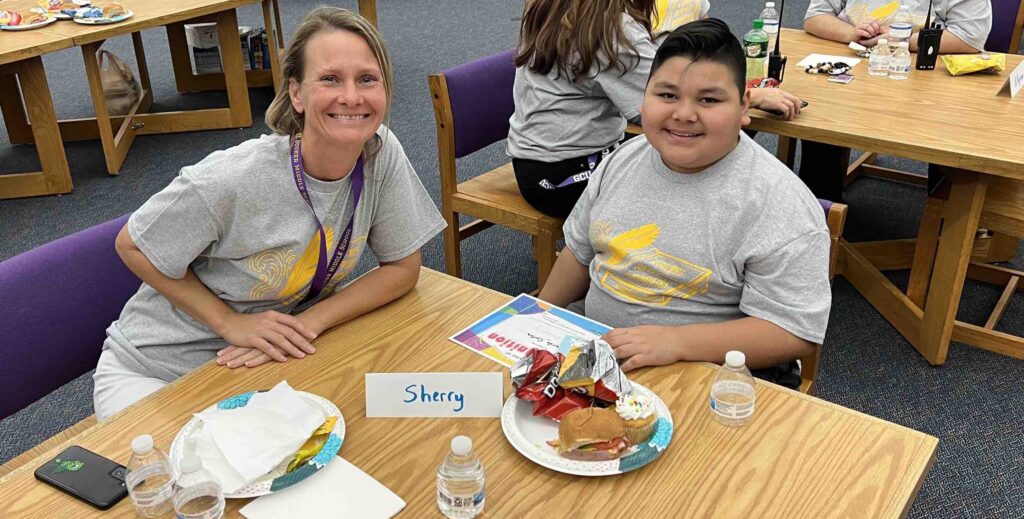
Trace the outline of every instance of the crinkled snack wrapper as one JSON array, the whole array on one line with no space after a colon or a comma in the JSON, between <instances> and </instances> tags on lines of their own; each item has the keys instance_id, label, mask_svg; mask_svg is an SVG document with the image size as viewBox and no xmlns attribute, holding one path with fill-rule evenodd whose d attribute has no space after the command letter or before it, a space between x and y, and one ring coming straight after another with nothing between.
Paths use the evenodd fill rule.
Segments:
<instances>
[{"instance_id":1,"label":"crinkled snack wrapper","mask_svg":"<svg viewBox=\"0 0 1024 519\"><path fill-rule=\"evenodd\" d=\"M999 72L1005 70L1005 54L997 53L980 53L978 54L942 55L941 58L950 74L953 76L963 75L982 71Z\"/></svg>"},{"instance_id":2,"label":"crinkled snack wrapper","mask_svg":"<svg viewBox=\"0 0 1024 519\"><path fill-rule=\"evenodd\" d=\"M569 412L577 409L594 406L594 399L614 404L618 395L632 393L632 387L621 370L610 346L601 339L591 341L576 341L571 347L567 357L536 348L511 368L512 381L516 388L516 397L533 403L533 414L545 416L557 420Z\"/></svg>"}]
</instances>

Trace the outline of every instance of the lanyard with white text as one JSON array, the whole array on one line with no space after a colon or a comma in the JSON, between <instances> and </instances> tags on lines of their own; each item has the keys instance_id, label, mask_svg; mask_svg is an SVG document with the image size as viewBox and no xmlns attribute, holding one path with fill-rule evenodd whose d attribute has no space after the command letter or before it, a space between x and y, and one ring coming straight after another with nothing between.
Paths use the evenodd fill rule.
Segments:
<instances>
[{"instance_id":1,"label":"lanyard with white text","mask_svg":"<svg viewBox=\"0 0 1024 519\"><path fill-rule=\"evenodd\" d=\"M324 229L316 213L307 190L301 152L301 134L294 138L291 149L291 162L295 182L299 192L311 210L318 227L320 238L318 262L315 274L310 289L303 302L316 298L336 272L348 251L357 208L361 196L363 185L363 170L364 164L362 155L360 155L352 172L353 209L351 217L329 263L327 262L326 235Z\"/></svg>"}]
</instances>

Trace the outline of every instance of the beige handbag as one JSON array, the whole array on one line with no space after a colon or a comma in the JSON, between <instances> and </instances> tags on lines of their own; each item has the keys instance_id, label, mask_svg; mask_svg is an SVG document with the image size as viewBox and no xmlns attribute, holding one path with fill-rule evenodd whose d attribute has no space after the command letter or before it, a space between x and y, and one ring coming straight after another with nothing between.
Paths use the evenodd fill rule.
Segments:
<instances>
[{"instance_id":1,"label":"beige handbag","mask_svg":"<svg viewBox=\"0 0 1024 519\"><path fill-rule=\"evenodd\" d=\"M105 97L105 103L108 114L116 116L126 115L140 96L140 86L131 69L125 62L109 51L101 50L99 53L100 77Z\"/></svg>"}]
</instances>

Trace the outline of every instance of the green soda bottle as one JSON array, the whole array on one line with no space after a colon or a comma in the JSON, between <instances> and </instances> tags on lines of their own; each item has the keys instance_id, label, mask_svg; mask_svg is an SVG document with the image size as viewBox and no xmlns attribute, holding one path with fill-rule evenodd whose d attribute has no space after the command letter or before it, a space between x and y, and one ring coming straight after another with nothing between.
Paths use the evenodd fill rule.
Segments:
<instances>
[{"instance_id":1,"label":"green soda bottle","mask_svg":"<svg viewBox=\"0 0 1024 519\"><path fill-rule=\"evenodd\" d=\"M768 48L769 35L763 30L763 20L759 19L753 21L753 29L744 35L743 44L746 57L746 78L748 81L752 79L765 77L767 68Z\"/></svg>"}]
</instances>

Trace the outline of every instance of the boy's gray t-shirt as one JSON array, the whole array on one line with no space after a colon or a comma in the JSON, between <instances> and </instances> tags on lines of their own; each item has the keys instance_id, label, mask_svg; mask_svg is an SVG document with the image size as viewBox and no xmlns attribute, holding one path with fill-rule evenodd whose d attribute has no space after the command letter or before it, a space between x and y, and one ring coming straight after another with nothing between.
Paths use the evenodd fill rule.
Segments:
<instances>
[{"instance_id":1,"label":"boy's gray t-shirt","mask_svg":"<svg viewBox=\"0 0 1024 519\"><path fill-rule=\"evenodd\" d=\"M592 154L617 143L623 137L627 119L635 119L639 116L646 84L657 48L646 28L627 14L622 14L622 25L624 34L634 47L636 54L625 48L619 50L624 65L633 67L623 74L621 69L613 67L595 74L598 64L594 64L587 76L576 82L558 73L557 66L544 75L531 71L528 67L517 67L513 89L516 110L510 119L510 128L507 143L507 154L514 158L546 162L555 162ZM606 68L609 61L606 56L598 55L599 60Z\"/></svg>"},{"instance_id":2,"label":"boy's gray t-shirt","mask_svg":"<svg viewBox=\"0 0 1024 519\"><path fill-rule=\"evenodd\" d=\"M132 240L161 273L180 280L190 267L202 283L237 312L250 313L269 310L291 313L308 292L318 262L320 237L312 212L298 192L291 169L289 136L272 135L250 140L227 150L215 152L195 165L183 168L179 176L131 215L127 226ZM367 245L382 263L409 257L446 225L415 173L396 137L383 126L371 145L380 149L364 166L364 188L358 206L348 254L317 300L343 288ZM226 342L207 327L171 304L164 296L145 283L126 304L119 318L108 327L104 349L112 349L120 361L137 373L171 381L214 357ZM326 233L330 257L352 214L351 175L329 183L306 176L307 189Z\"/></svg>"},{"instance_id":3,"label":"boy's gray t-shirt","mask_svg":"<svg viewBox=\"0 0 1024 519\"><path fill-rule=\"evenodd\" d=\"M566 245L581 264L588 265L591 282L585 305L586 316L615 328L648 324L671 325L718 322L751 316L770 321L798 337L820 345L824 338L832 299L828 273L830 239L821 206L799 178L742 132L737 147L717 163L696 174L680 174L669 169L643 135L627 142L601 163L564 226Z\"/></svg>"},{"instance_id":4,"label":"boy's gray t-shirt","mask_svg":"<svg viewBox=\"0 0 1024 519\"><path fill-rule=\"evenodd\" d=\"M992 26L992 8L989 0L934 0L932 19L946 23L946 29L969 45L982 51ZM811 0L805 15L805 19L824 14L831 14L846 22L856 25L867 19L874 19L885 25L889 24L896 10L891 6L900 3L888 0ZM902 3L907 6L914 15L915 21L915 31L920 30L925 22L929 4L929 0L903 0Z\"/></svg>"}]
</instances>

